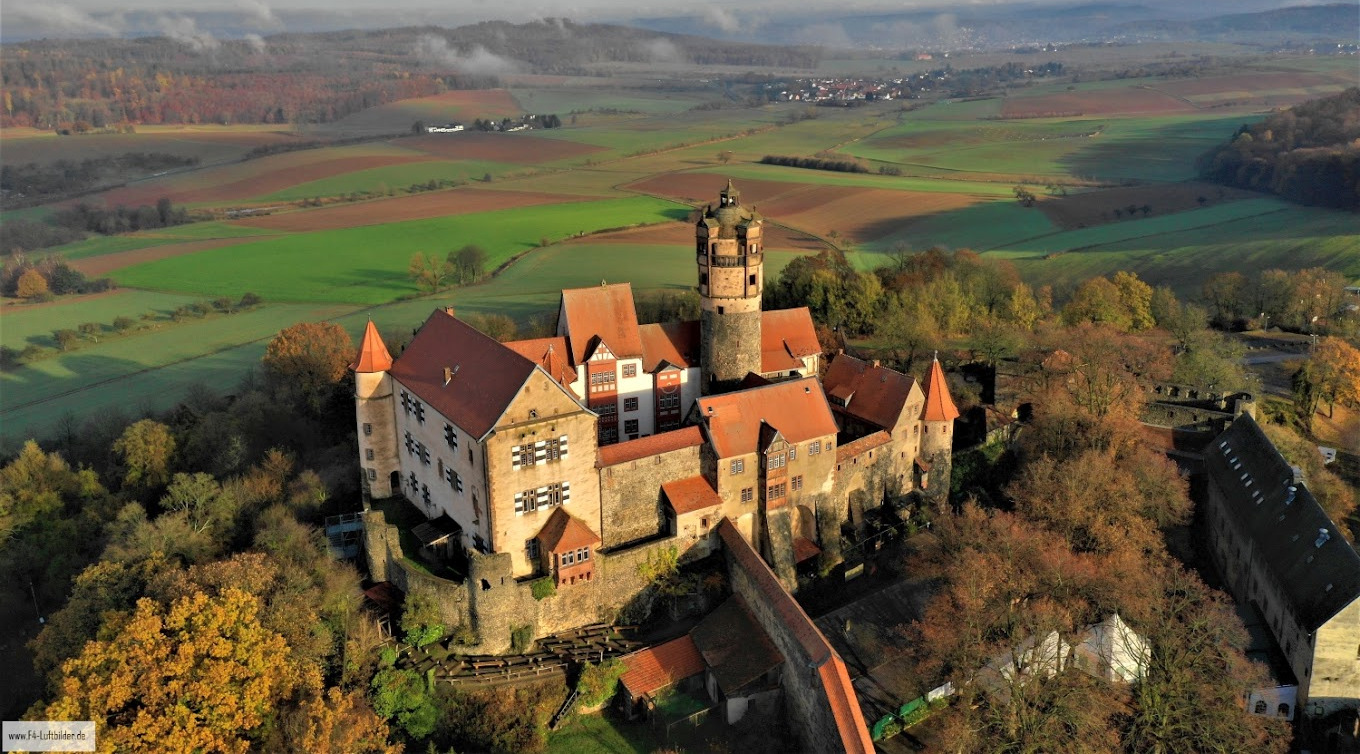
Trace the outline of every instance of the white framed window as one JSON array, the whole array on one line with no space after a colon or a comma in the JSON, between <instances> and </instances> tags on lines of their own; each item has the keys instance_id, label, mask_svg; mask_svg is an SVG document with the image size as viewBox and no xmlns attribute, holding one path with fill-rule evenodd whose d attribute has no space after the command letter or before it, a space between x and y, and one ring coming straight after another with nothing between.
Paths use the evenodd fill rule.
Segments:
<instances>
[{"instance_id":1,"label":"white framed window","mask_svg":"<svg viewBox=\"0 0 1360 754\"><path fill-rule=\"evenodd\" d=\"M730 463L730 473L734 475L744 473L744 459L733 459Z\"/></svg>"}]
</instances>

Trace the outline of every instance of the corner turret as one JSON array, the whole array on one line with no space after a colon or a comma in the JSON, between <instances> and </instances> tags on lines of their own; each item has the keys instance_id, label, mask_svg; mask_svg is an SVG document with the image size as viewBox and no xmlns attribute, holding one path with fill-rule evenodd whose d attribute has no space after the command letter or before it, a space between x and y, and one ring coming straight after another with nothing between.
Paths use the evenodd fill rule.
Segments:
<instances>
[{"instance_id":1,"label":"corner turret","mask_svg":"<svg viewBox=\"0 0 1360 754\"><path fill-rule=\"evenodd\" d=\"M357 355L351 366L355 373L355 397L357 433L361 472L363 476L362 486L371 498L382 499L392 496L394 487L392 477L400 475L400 463L397 451L395 420L395 409L391 377L388 373L394 362L371 319L367 324Z\"/></svg>"},{"instance_id":2,"label":"corner turret","mask_svg":"<svg viewBox=\"0 0 1360 754\"><path fill-rule=\"evenodd\" d=\"M931 364L926 382L925 399L922 417L923 434L919 454L926 460L929 470L928 496L937 501L944 502L949 492L952 462L953 423L960 414L949 392L945 375L936 355Z\"/></svg>"}]
</instances>

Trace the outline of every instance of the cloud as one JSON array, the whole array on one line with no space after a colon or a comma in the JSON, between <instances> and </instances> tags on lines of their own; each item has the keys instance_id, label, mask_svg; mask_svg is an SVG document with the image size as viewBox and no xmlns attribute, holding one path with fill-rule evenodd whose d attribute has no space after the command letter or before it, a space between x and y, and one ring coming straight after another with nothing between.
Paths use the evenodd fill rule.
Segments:
<instances>
[{"instance_id":1,"label":"cloud","mask_svg":"<svg viewBox=\"0 0 1360 754\"><path fill-rule=\"evenodd\" d=\"M706 6L703 11L703 21L725 33L734 33L741 30L741 24L734 14L719 6Z\"/></svg>"},{"instance_id":2,"label":"cloud","mask_svg":"<svg viewBox=\"0 0 1360 754\"><path fill-rule=\"evenodd\" d=\"M680 63L685 62L685 57L677 46L668 39L658 37L641 42L639 46L650 62L661 63Z\"/></svg>"},{"instance_id":3,"label":"cloud","mask_svg":"<svg viewBox=\"0 0 1360 754\"><path fill-rule=\"evenodd\" d=\"M275 14L271 7L262 0L238 0L240 8L247 22L256 28L265 29L276 29L281 28L285 25Z\"/></svg>"},{"instance_id":4,"label":"cloud","mask_svg":"<svg viewBox=\"0 0 1360 754\"><path fill-rule=\"evenodd\" d=\"M174 15L176 16L161 16L156 19L156 26L164 35L191 48L197 52L215 50L219 45L218 40L209 33L198 29L196 21L190 17Z\"/></svg>"},{"instance_id":5,"label":"cloud","mask_svg":"<svg viewBox=\"0 0 1360 754\"><path fill-rule=\"evenodd\" d=\"M35 3L21 3L11 11L16 19L34 24L46 32L57 33L61 35L88 35L115 36L121 32L120 25L110 22L118 19L98 19L85 12L65 4Z\"/></svg>"},{"instance_id":6,"label":"cloud","mask_svg":"<svg viewBox=\"0 0 1360 754\"><path fill-rule=\"evenodd\" d=\"M475 45L469 53L462 53L450 47L446 39L436 35L428 34L420 37L415 44L415 54L426 60L449 67L463 73L482 75L493 75L515 73L524 68L520 62L494 54L480 45Z\"/></svg>"},{"instance_id":7,"label":"cloud","mask_svg":"<svg viewBox=\"0 0 1360 754\"><path fill-rule=\"evenodd\" d=\"M243 40L248 44L254 53L261 54L265 52L267 46L265 40L259 34L249 33L243 36Z\"/></svg>"},{"instance_id":8,"label":"cloud","mask_svg":"<svg viewBox=\"0 0 1360 754\"><path fill-rule=\"evenodd\" d=\"M823 23L810 25L798 30L793 36L794 41L799 44L824 46L830 48L850 48L856 46L840 23Z\"/></svg>"}]
</instances>

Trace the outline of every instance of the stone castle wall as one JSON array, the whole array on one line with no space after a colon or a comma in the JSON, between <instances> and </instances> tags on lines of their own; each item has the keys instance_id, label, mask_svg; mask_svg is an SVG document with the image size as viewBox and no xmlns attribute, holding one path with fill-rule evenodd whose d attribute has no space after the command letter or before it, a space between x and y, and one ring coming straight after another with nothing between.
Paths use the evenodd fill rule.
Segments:
<instances>
[{"instance_id":1,"label":"stone castle wall","mask_svg":"<svg viewBox=\"0 0 1360 754\"><path fill-rule=\"evenodd\" d=\"M734 389L748 373L760 373L761 313L758 309L748 312L727 312L720 314L705 309L701 310L700 325L702 373L703 384L701 388L705 395L715 390ZM710 375L714 382L710 385Z\"/></svg>"},{"instance_id":2,"label":"stone castle wall","mask_svg":"<svg viewBox=\"0 0 1360 754\"><path fill-rule=\"evenodd\" d=\"M598 470L601 512L601 548L608 551L660 535L668 530L661 489L663 483L699 475L701 471L700 449L698 445L608 466Z\"/></svg>"}]
</instances>

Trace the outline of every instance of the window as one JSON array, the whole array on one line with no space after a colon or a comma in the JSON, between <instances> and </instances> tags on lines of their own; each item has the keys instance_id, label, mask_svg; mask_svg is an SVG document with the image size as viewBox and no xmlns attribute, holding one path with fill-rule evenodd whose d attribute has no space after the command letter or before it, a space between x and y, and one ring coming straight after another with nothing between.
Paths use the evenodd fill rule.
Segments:
<instances>
[{"instance_id":1,"label":"window","mask_svg":"<svg viewBox=\"0 0 1360 754\"><path fill-rule=\"evenodd\" d=\"M639 406L639 400L635 397L624 399L624 412L633 412L638 410Z\"/></svg>"},{"instance_id":2,"label":"window","mask_svg":"<svg viewBox=\"0 0 1360 754\"><path fill-rule=\"evenodd\" d=\"M1266 714L1268 706L1266 701L1262 700L1258 700L1254 706L1254 710L1255 714L1262 715Z\"/></svg>"},{"instance_id":3,"label":"window","mask_svg":"<svg viewBox=\"0 0 1360 754\"><path fill-rule=\"evenodd\" d=\"M787 454L788 461L796 460L797 446L795 445L789 447Z\"/></svg>"},{"instance_id":4,"label":"window","mask_svg":"<svg viewBox=\"0 0 1360 754\"><path fill-rule=\"evenodd\" d=\"M752 273L749 277L749 285L754 286L756 285L756 275Z\"/></svg>"},{"instance_id":5,"label":"window","mask_svg":"<svg viewBox=\"0 0 1360 754\"><path fill-rule=\"evenodd\" d=\"M515 495L515 513L525 513L534 511L538 509L556 506L569 502L570 496L570 487L568 482L558 482L534 489L526 490Z\"/></svg>"},{"instance_id":6,"label":"window","mask_svg":"<svg viewBox=\"0 0 1360 754\"><path fill-rule=\"evenodd\" d=\"M680 396L678 395L664 395L659 397L657 405L660 410L678 410L680 406Z\"/></svg>"},{"instance_id":7,"label":"window","mask_svg":"<svg viewBox=\"0 0 1360 754\"><path fill-rule=\"evenodd\" d=\"M746 487L741 490L740 496L741 502L749 502L753 500L753 487Z\"/></svg>"},{"instance_id":8,"label":"window","mask_svg":"<svg viewBox=\"0 0 1360 754\"><path fill-rule=\"evenodd\" d=\"M401 402L404 413L408 416L410 416L412 410L410 397L407 391L403 390L401 393Z\"/></svg>"},{"instance_id":9,"label":"window","mask_svg":"<svg viewBox=\"0 0 1360 754\"><path fill-rule=\"evenodd\" d=\"M567 439L566 435L555 438L552 438L544 442L545 457L547 461L556 461L567 456L568 452Z\"/></svg>"},{"instance_id":10,"label":"window","mask_svg":"<svg viewBox=\"0 0 1360 754\"><path fill-rule=\"evenodd\" d=\"M599 442L603 444L608 444L617 442L618 438L618 430L616 426L611 426L607 427L603 427L600 431Z\"/></svg>"},{"instance_id":11,"label":"window","mask_svg":"<svg viewBox=\"0 0 1360 754\"><path fill-rule=\"evenodd\" d=\"M616 415L618 407L616 402L612 401L606 402L591 406L592 409L602 416L607 416Z\"/></svg>"},{"instance_id":12,"label":"window","mask_svg":"<svg viewBox=\"0 0 1360 754\"><path fill-rule=\"evenodd\" d=\"M817 440L810 443L808 449L808 455L816 455L820 453L822 449L821 441Z\"/></svg>"},{"instance_id":13,"label":"window","mask_svg":"<svg viewBox=\"0 0 1360 754\"><path fill-rule=\"evenodd\" d=\"M639 420L634 419L630 420L625 420L624 427L624 433L630 435L637 435L639 431Z\"/></svg>"},{"instance_id":14,"label":"window","mask_svg":"<svg viewBox=\"0 0 1360 754\"><path fill-rule=\"evenodd\" d=\"M414 455L415 451L415 442L411 433L408 430L405 434L405 447L409 454Z\"/></svg>"},{"instance_id":15,"label":"window","mask_svg":"<svg viewBox=\"0 0 1360 754\"><path fill-rule=\"evenodd\" d=\"M372 423L363 423L363 434L366 436L372 436Z\"/></svg>"},{"instance_id":16,"label":"window","mask_svg":"<svg viewBox=\"0 0 1360 754\"><path fill-rule=\"evenodd\" d=\"M413 400L414 410L418 423L423 424L425 421L425 411L423 403L417 400Z\"/></svg>"},{"instance_id":17,"label":"window","mask_svg":"<svg viewBox=\"0 0 1360 754\"><path fill-rule=\"evenodd\" d=\"M613 392L616 388L617 375L612 369L605 371L594 372L590 374L592 392Z\"/></svg>"},{"instance_id":18,"label":"window","mask_svg":"<svg viewBox=\"0 0 1360 754\"><path fill-rule=\"evenodd\" d=\"M622 366L622 376L625 378L633 378L637 376L637 365L630 363Z\"/></svg>"},{"instance_id":19,"label":"window","mask_svg":"<svg viewBox=\"0 0 1360 754\"><path fill-rule=\"evenodd\" d=\"M565 567L574 564L575 560L574 555L575 555L574 551L568 551L559 555L560 566Z\"/></svg>"},{"instance_id":20,"label":"window","mask_svg":"<svg viewBox=\"0 0 1360 754\"><path fill-rule=\"evenodd\" d=\"M417 443L420 457L424 465L430 465L430 454L428 448L421 443Z\"/></svg>"},{"instance_id":21,"label":"window","mask_svg":"<svg viewBox=\"0 0 1360 754\"><path fill-rule=\"evenodd\" d=\"M408 482L412 492L413 497L418 490L418 480L414 472L410 472Z\"/></svg>"},{"instance_id":22,"label":"window","mask_svg":"<svg viewBox=\"0 0 1360 754\"><path fill-rule=\"evenodd\" d=\"M919 425L914 425L913 428L913 437L915 437L919 435L919 431L920 429Z\"/></svg>"},{"instance_id":23,"label":"window","mask_svg":"<svg viewBox=\"0 0 1360 754\"><path fill-rule=\"evenodd\" d=\"M452 473L452 485L455 491L459 493L463 493L463 482L461 477L457 472L450 469Z\"/></svg>"},{"instance_id":24,"label":"window","mask_svg":"<svg viewBox=\"0 0 1360 754\"><path fill-rule=\"evenodd\" d=\"M422 499L424 503L428 505L431 501L430 493L428 485L422 485Z\"/></svg>"},{"instance_id":25,"label":"window","mask_svg":"<svg viewBox=\"0 0 1360 754\"><path fill-rule=\"evenodd\" d=\"M744 459L733 459L730 464L730 473L734 475L744 473Z\"/></svg>"},{"instance_id":26,"label":"window","mask_svg":"<svg viewBox=\"0 0 1360 754\"><path fill-rule=\"evenodd\" d=\"M375 469L370 468L366 470L369 481L376 481L377 475Z\"/></svg>"},{"instance_id":27,"label":"window","mask_svg":"<svg viewBox=\"0 0 1360 754\"><path fill-rule=\"evenodd\" d=\"M452 426L446 423L444 426L444 436L447 443L451 449L456 451L458 447L458 437L456 432Z\"/></svg>"},{"instance_id":28,"label":"window","mask_svg":"<svg viewBox=\"0 0 1360 754\"><path fill-rule=\"evenodd\" d=\"M782 452L768 457L767 462L767 469L774 469L783 468L785 465L785 456Z\"/></svg>"},{"instance_id":29,"label":"window","mask_svg":"<svg viewBox=\"0 0 1360 754\"><path fill-rule=\"evenodd\" d=\"M525 542L526 557L532 561L537 561L540 556L540 550L539 541L536 539L530 539Z\"/></svg>"},{"instance_id":30,"label":"window","mask_svg":"<svg viewBox=\"0 0 1360 754\"><path fill-rule=\"evenodd\" d=\"M803 486L803 475L794 475L791 480L791 490L796 491L801 490Z\"/></svg>"},{"instance_id":31,"label":"window","mask_svg":"<svg viewBox=\"0 0 1360 754\"><path fill-rule=\"evenodd\" d=\"M783 498L786 494L786 483L780 481L780 483L772 485L768 488L767 499L772 500Z\"/></svg>"},{"instance_id":32,"label":"window","mask_svg":"<svg viewBox=\"0 0 1360 754\"><path fill-rule=\"evenodd\" d=\"M584 562L589 559L589 548L581 548L576 551L576 558L578 562Z\"/></svg>"},{"instance_id":33,"label":"window","mask_svg":"<svg viewBox=\"0 0 1360 754\"><path fill-rule=\"evenodd\" d=\"M1282 703L1278 705L1277 711L1279 715L1284 717L1288 717L1290 713L1290 705L1286 703Z\"/></svg>"},{"instance_id":34,"label":"window","mask_svg":"<svg viewBox=\"0 0 1360 754\"><path fill-rule=\"evenodd\" d=\"M533 466L535 463L536 455L532 444L528 444L512 447L512 467L518 467Z\"/></svg>"},{"instance_id":35,"label":"window","mask_svg":"<svg viewBox=\"0 0 1360 754\"><path fill-rule=\"evenodd\" d=\"M368 448L365 452L366 460L375 460L375 452L373 448Z\"/></svg>"}]
</instances>

